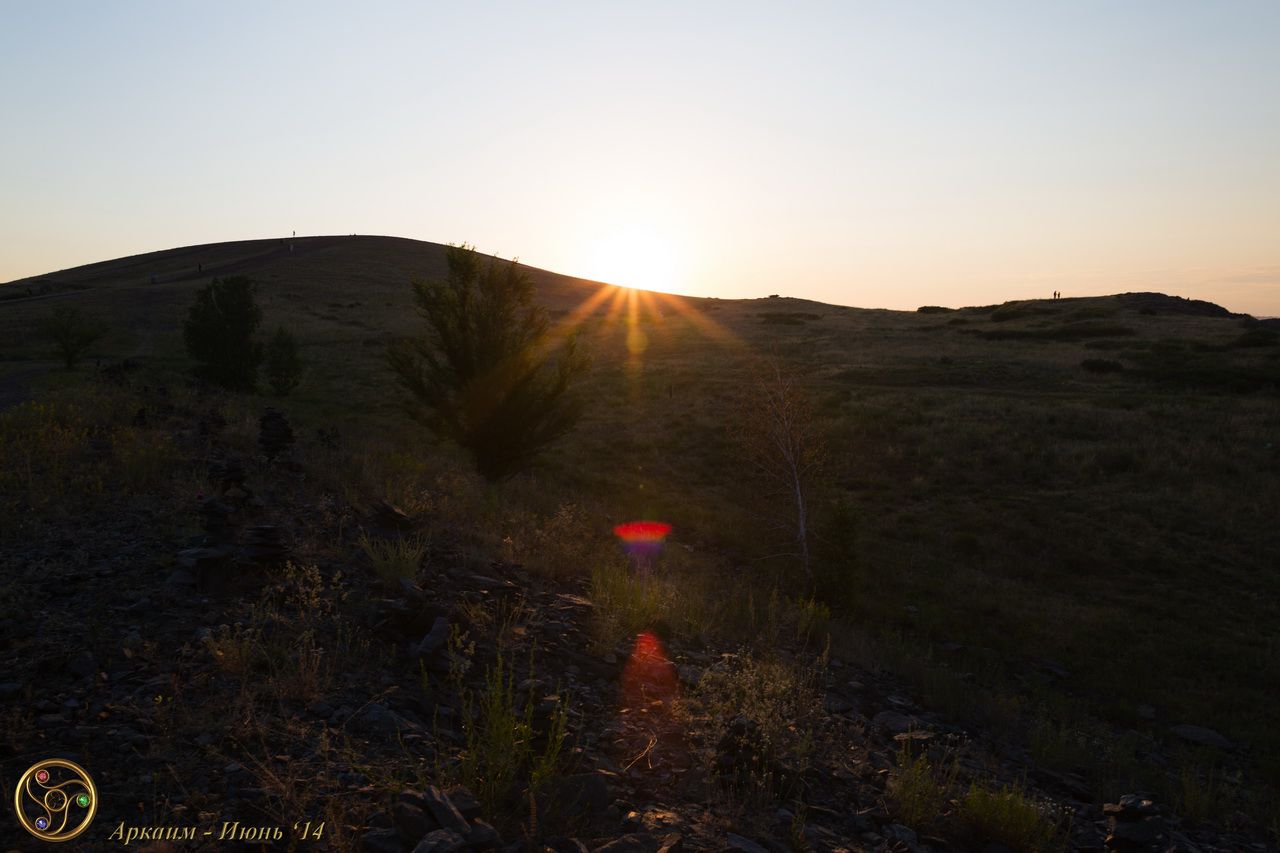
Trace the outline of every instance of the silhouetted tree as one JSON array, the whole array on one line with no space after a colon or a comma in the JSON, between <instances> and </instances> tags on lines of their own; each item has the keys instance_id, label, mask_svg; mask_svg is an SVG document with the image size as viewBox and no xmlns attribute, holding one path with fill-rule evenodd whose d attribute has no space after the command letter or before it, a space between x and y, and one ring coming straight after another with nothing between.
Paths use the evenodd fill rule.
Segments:
<instances>
[{"instance_id":1,"label":"silhouetted tree","mask_svg":"<svg viewBox=\"0 0 1280 853\"><path fill-rule=\"evenodd\" d=\"M37 328L40 333L54 343L56 350L68 369L73 369L87 351L89 347L103 336L107 330L107 326L104 322L84 315L79 309L66 304L59 304L47 315L38 321Z\"/></svg>"},{"instance_id":2,"label":"silhouetted tree","mask_svg":"<svg viewBox=\"0 0 1280 853\"><path fill-rule=\"evenodd\" d=\"M748 464L745 473L756 480L764 514L795 548L774 556L793 557L800 562L808 593L813 591L813 561L810 544L812 520L812 494L825 462L825 448L807 397L794 373L774 357L756 364L754 379L741 403L735 425L737 441Z\"/></svg>"},{"instance_id":3,"label":"silhouetted tree","mask_svg":"<svg viewBox=\"0 0 1280 853\"><path fill-rule=\"evenodd\" d=\"M288 395L300 382L302 366L296 339L283 326L279 326L267 346L265 368L268 380L275 393L282 397Z\"/></svg>"},{"instance_id":4,"label":"silhouetted tree","mask_svg":"<svg viewBox=\"0 0 1280 853\"><path fill-rule=\"evenodd\" d=\"M196 375L212 383L231 390L252 391L256 388L257 370L263 359L263 346L254 336L261 322L261 310L255 300L256 286L248 277L238 276L215 280L197 292L184 326L184 338L188 352L197 362Z\"/></svg>"},{"instance_id":5,"label":"silhouetted tree","mask_svg":"<svg viewBox=\"0 0 1280 853\"><path fill-rule=\"evenodd\" d=\"M481 474L491 481L503 479L527 467L539 451L571 430L581 414L581 405L569 388L586 367L572 335L559 341L550 340L547 312L533 302L534 285L516 263L484 258L466 244L447 247L447 277L442 281L414 282L414 294L426 328L424 336L393 342L386 355L399 383L412 395L415 412L438 435L451 439L469 452Z\"/></svg>"}]
</instances>

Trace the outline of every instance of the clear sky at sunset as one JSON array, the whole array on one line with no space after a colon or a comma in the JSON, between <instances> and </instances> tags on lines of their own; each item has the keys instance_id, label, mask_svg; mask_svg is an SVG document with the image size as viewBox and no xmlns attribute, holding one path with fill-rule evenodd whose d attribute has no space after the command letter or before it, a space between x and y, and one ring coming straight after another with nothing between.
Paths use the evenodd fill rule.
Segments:
<instances>
[{"instance_id":1,"label":"clear sky at sunset","mask_svg":"<svg viewBox=\"0 0 1280 853\"><path fill-rule=\"evenodd\" d=\"M356 3L0 2L0 281L171 246L289 234L383 234L459 243L568 274L691 294L745 297L779 293L868 308L982 304L1018 298L1155 290L1206 299L1259 315L1280 315L1280 2L1002 2Z\"/></svg>"}]
</instances>

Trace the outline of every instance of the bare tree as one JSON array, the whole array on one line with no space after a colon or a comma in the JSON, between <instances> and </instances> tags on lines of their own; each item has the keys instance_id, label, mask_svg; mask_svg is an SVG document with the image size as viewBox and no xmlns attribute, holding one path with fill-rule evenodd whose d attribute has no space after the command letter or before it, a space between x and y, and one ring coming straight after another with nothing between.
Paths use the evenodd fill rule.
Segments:
<instances>
[{"instance_id":1,"label":"bare tree","mask_svg":"<svg viewBox=\"0 0 1280 853\"><path fill-rule=\"evenodd\" d=\"M807 396L800 386L796 373L774 356L763 360L755 366L755 376L741 405L737 422L737 439L752 473L760 484L765 514L789 541L794 549L774 556L789 556L800 561L808 593L813 591L814 579L810 541L810 512L811 494L824 467L825 448Z\"/></svg>"}]
</instances>

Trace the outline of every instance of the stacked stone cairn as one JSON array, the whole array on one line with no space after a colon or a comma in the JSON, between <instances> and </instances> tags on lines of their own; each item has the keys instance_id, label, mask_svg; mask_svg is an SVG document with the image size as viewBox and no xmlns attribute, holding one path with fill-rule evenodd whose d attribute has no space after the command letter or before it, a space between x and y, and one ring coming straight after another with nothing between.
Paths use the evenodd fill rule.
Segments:
<instances>
[{"instance_id":1,"label":"stacked stone cairn","mask_svg":"<svg viewBox=\"0 0 1280 853\"><path fill-rule=\"evenodd\" d=\"M1116 853L1156 853L1164 850L1168 837L1167 827L1165 821L1153 800L1140 794L1131 794L1120 797L1118 803L1104 805L1103 813L1109 817L1109 832L1105 842L1107 849Z\"/></svg>"},{"instance_id":2,"label":"stacked stone cairn","mask_svg":"<svg viewBox=\"0 0 1280 853\"><path fill-rule=\"evenodd\" d=\"M259 445L265 455L270 459L274 459L288 450L294 444L294 435L291 427L284 415L272 408L268 408L260 419Z\"/></svg>"}]
</instances>

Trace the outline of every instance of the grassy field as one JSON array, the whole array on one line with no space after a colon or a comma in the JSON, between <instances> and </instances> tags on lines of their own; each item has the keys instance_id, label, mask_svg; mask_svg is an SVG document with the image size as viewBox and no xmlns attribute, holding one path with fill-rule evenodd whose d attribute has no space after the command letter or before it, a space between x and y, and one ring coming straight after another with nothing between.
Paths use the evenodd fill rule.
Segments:
<instances>
[{"instance_id":1,"label":"grassy field","mask_svg":"<svg viewBox=\"0 0 1280 853\"><path fill-rule=\"evenodd\" d=\"M504 500L535 517L552 518L563 504L584 507L584 524L603 536L611 523L639 517L668 520L688 590L712 589L713 578L749 579L767 588L791 567L761 558L772 548L743 489L730 415L749 382L751 358L772 353L803 376L830 452L826 483L815 497L823 572L837 578L827 602L846 637L916 678L930 699L961 715L983 716L1029 732L1087 732L1097 723L1164 731L1177 723L1207 726L1250 746L1251 779L1280 785L1280 734L1274 729L1272 701L1280 688L1280 343L1275 332L1238 317L1196 315L1178 300L1099 297L916 313L837 307L798 299L718 300L639 294L534 269L541 297L561 322L580 327L594 364L581 389L589 404L582 425L532 473L503 487ZM194 291L215 274L246 274L259 282L265 332L282 323L298 337L307 368L300 388L279 405L304 429L334 428L381 459L389 498L400 498L386 460L444 453L407 421L381 355L387 339L416 331L409 281L443 273L443 247L408 240L355 236L210 245L95 265L0 287L0 383L46 388L68 381L32 327L56 300L68 300L113 326L89 362L134 358L157 381L179 382L186 365L179 329ZM1081 746L1060 760L1073 768L1087 763ZM511 538L513 530L493 529L492 542ZM3 299L30 286L36 298Z\"/></svg>"}]
</instances>

